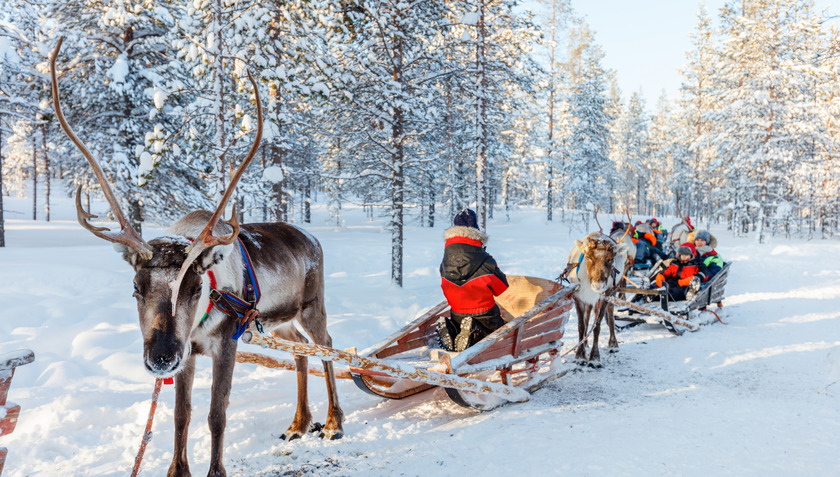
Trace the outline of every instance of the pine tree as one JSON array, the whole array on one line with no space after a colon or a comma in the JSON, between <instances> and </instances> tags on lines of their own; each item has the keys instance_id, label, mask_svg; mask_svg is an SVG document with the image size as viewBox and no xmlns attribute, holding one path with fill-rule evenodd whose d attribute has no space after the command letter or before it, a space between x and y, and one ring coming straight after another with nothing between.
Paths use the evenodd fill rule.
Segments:
<instances>
[{"instance_id":1,"label":"pine tree","mask_svg":"<svg viewBox=\"0 0 840 477\"><path fill-rule=\"evenodd\" d=\"M432 107L438 94L435 82L428 80L440 71L444 58L427 50L428 40L437 36L444 23L445 5L439 1L431 0L408 4L396 1L377 1L359 0L352 3L346 14L350 27L333 33L333 57L337 58L336 66L347 79L336 93L337 98L329 104L331 123L342 125L341 143L342 167L352 168L352 173L345 172L341 177L368 184L372 178L374 186L368 190L385 192L379 198L385 202L390 212L389 227L391 231L391 281L401 287L403 282L403 250L406 202L412 194L421 195L424 186L419 167L426 158L421 145L430 127L438 118L437 111ZM422 179L418 185L413 182L414 177Z\"/></svg>"},{"instance_id":2,"label":"pine tree","mask_svg":"<svg viewBox=\"0 0 840 477\"><path fill-rule=\"evenodd\" d=\"M614 172L608 157L609 147L609 123L611 119L606 113L605 80L599 57L590 57L585 59L581 71L580 81L576 86L571 99L571 114L575 122L569 142L571 152L567 175L572 179L569 189L574 201L574 206L579 209L587 209L591 206L605 206L608 202L609 191L605 188L609 178ZM585 227L589 228L588 215L584 215Z\"/></svg>"},{"instance_id":3,"label":"pine tree","mask_svg":"<svg viewBox=\"0 0 840 477\"><path fill-rule=\"evenodd\" d=\"M718 191L719 187L704 187L704 185L721 183L722 163L713 146L712 125L709 115L718 107L715 101L715 94L718 60L719 53L715 44L710 19L705 6L701 6L697 16L697 24L691 35L693 47L686 55L688 63L681 71L683 78L680 90L679 106L680 142L685 148L685 154L676 158L674 174L674 190L680 192L681 197L686 199L681 206L682 212L688 215L694 215L700 204L705 204L708 208L705 213L721 209L720 204L726 199ZM699 192L706 189L710 190L701 200Z\"/></svg>"},{"instance_id":4,"label":"pine tree","mask_svg":"<svg viewBox=\"0 0 840 477\"><path fill-rule=\"evenodd\" d=\"M594 34L585 23L581 23L571 31L568 60L565 66L570 87L569 112L572 124L566 143L569 150L569 160L566 164L564 175L569 178L566 188L571 207L582 210L585 228L589 229L589 220L588 209L595 206L603 207L609 205L611 192L609 188L615 175L615 170L609 159L610 124L613 119L608 112L608 99L605 94L609 73L602 67L603 52L594 40Z\"/></svg>"},{"instance_id":5,"label":"pine tree","mask_svg":"<svg viewBox=\"0 0 840 477\"><path fill-rule=\"evenodd\" d=\"M818 30L819 19L811 13L812 2L800 0L746 1L739 3L731 2L722 10L722 27L724 35L718 79L717 103L722 107L711 116L715 119L714 143L726 166L726 182L734 198L737 231L743 234L745 224L754 224L757 241L763 242L769 220L789 188L787 172L804 150L808 150L807 136L799 132L813 129L811 114L802 114L802 92L808 88L803 66L810 62L812 53L800 47Z\"/></svg>"}]
</instances>

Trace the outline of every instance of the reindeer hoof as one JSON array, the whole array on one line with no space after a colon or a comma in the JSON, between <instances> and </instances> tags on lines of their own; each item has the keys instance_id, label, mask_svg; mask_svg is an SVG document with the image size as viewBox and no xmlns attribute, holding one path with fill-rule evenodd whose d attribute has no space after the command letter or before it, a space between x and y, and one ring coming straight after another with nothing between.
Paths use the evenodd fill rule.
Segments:
<instances>
[{"instance_id":1,"label":"reindeer hoof","mask_svg":"<svg viewBox=\"0 0 840 477\"><path fill-rule=\"evenodd\" d=\"M572 361L576 364L582 366L586 366L588 363L586 359L584 358L576 358Z\"/></svg>"},{"instance_id":2,"label":"reindeer hoof","mask_svg":"<svg viewBox=\"0 0 840 477\"><path fill-rule=\"evenodd\" d=\"M292 441L298 439L302 437L300 433L296 432L294 432L286 431L285 433L280 436L281 440L285 440Z\"/></svg>"},{"instance_id":3,"label":"reindeer hoof","mask_svg":"<svg viewBox=\"0 0 840 477\"><path fill-rule=\"evenodd\" d=\"M337 440L342 438L344 434L342 430L325 430L320 433L319 437L323 439L325 438L329 440Z\"/></svg>"},{"instance_id":4,"label":"reindeer hoof","mask_svg":"<svg viewBox=\"0 0 840 477\"><path fill-rule=\"evenodd\" d=\"M618 346L614 346L616 347L608 347L608 351L611 353L615 353L619 352L619 350Z\"/></svg>"},{"instance_id":5,"label":"reindeer hoof","mask_svg":"<svg viewBox=\"0 0 840 477\"><path fill-rule=\"evenodd\" d=\"M588 363L589 367L594 368L602 368L603 366L598 358L595 360L590 360Z\"/></svg>"},{"instance_id":6,"label":"reindeer hoof","mask_svg":"<svg viewBox=\"0 0 840 477\"><path fill-rule=\"evenodd\" d=\"M310 426L309 428L309 432L312 433L321 432L324 427L323 425L317 422L313 422Z\"/></svg>"}]
</instances>

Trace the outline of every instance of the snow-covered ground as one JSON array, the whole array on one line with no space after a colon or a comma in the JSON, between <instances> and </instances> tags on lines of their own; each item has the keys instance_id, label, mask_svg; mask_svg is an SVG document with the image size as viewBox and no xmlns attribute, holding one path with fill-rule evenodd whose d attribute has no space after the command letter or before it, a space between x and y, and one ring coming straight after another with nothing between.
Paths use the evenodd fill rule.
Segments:
<instances>
[{"instance_id":1,"label":"snow-covered ground","mask_svg":"<svg viewBox=\"0 0 840 477\"><path fill-rule=\"evenodd\" d=\"M536 392L528 402L481 413L456 406L438 389L400 400L386 401L359 391L351 381L339 381L340 400L346 415L344 440L324 442L312 434L288 444L278 438L293 418L296 389L293 373L237 364L228 413L225 460L229 476L340 475L407 476L610 475L840 475L840 241L774 240L762 246L714 227L723 257L734 262L728 283L724 322L678 337L659 326L643 325L620 332L620 353L602 355L604 369L577 368ZM54 204L52 222L24 220L32 208L27 200L5 197L7 247L0 250L0 355L24 347L35 351L36 361L17 370L8 398L23 407L16 431L0 440L9 450L5 471L8 476L121 476L130 473L148 413L153 380L141 364L142 345L132 293L132 271L109 246L77 225L69 198ZM345 228L337 229L326 223L325 211L316 207L313 224L304 227L321 240L325 251L328 327L336 348L371 346L441 299L437 269L442 252L442 225L432 229L409 226L406 233L405 288L389 285L390 236L381 220L369 223L359 209L344 209ZM553 278L562 270L574 238L582 234L557 221L546 224L542 210L518 210L509 222L499 217L489 223L490 250L507 274ZM210 438L206 423L211 377L209 358L198 358L189 449L191 468L196 477L207 473ZM143 475L164 475L172 455L174 389L165 386L143 465ZM312 377L309 388L314 417L322 423L327 409L324 380ZM574 320L567 329L567 346L577 341ZM145 237L152 237L161 230L146 230Z\"/></svg>"}]
</instances>

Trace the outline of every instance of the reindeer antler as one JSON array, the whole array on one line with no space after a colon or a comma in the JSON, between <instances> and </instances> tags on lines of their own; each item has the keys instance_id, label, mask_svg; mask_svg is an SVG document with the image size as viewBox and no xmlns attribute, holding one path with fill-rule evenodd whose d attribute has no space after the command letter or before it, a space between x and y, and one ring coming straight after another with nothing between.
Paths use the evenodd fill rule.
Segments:
<instances>
[{"instance_id":1,"label":"reindeer antler","mask_svg":"<svg viewBox=\"0 0 840 477\"><path fill-rule=\"evenodd\" d=\"M172 289L172 308L174 314L180 286L187 269L203 251L218 245L229 245L235 241L240 231L236 210L236 203L233 207L231 219L224 222L233 228L233 232L225 237L217 237L211 234L218 223L238 182L258 150L262 136L263 128L263 114L258 85L249 71L246 72L254 90L257 113L257 129L254 141L248 153L231 177L230 181L217 207L206 226L186 250L187 256L176 279L170 285Z\"/></svg>"},{"instance_id":2,"label":"reindeer antler","mask_svg":"<svg viewBox=\"0 0 840 477\"><path fill-rule=\"evenodd\" d=\"M597 216L600 209L600 205L596 205L594 209L594 212L595 220L599 227L599 232L603 234L603 228L599 222Z\"/></svg>"},{"instance_id":3,"label":"reindeer antler","mask_svg":"<svg viewBox=\"0 0 840 477\"><path fill-rule=\"evenodd\" d=\"M141 237L125 217L116 199L100 166L81 140L77 137L63 115L59 99L58 82L55 63L64 38L60 37L50 58L50 70L52 83L51 87L55 112L61 126L65 133L77 147L90 164L115 217L121 227L120 232L112 232L108 228L95 226L89 223L88 219L98 217L84 210L81 204L80 194L82 189L81 185L77 188L76 197L77 220L83 227L99 237L114 243L120 243L138 252L143 260L149 260L152 256L152 249Z\"/></svg>"},{"instance_id":4,"label":"reindeer antler","mask_svg":"<svg viewBox=\"0 0 840 477\"><path fill-rule=\"evenodd\" d=\"M626 227L624 235L619 239L617 243L621 243L628 234L632 226L632 218L628 207L625 211L627 216L628 216L628 226Z\"/></svg>"}]
</instances>

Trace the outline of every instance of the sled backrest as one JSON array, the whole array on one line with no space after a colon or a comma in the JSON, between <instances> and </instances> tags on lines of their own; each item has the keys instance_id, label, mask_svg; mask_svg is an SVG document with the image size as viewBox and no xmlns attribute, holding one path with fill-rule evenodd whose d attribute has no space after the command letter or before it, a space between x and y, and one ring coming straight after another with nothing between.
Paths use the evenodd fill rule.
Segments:
<instances>
[{"instance_id":1,"label":"sled backrest","mask_svg":"<svg viewBox=\"0 0 840 477\"><path fill-rule=\"evenodd\" d=\"M501 310L503 319L507 322L532 308L537 304L560 290L560 285L553 281L541 278L524 276L507 276L509 287L502 295L496 297L496 302Z\"/></svg>"}]
</instances>

